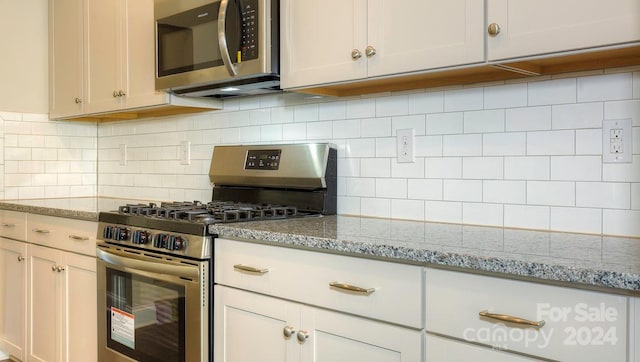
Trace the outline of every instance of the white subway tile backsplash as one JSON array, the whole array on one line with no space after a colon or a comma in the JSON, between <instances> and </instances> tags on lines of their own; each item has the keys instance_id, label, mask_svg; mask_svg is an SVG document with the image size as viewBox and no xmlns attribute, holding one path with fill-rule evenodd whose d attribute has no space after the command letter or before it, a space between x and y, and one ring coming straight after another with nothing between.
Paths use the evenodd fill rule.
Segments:
<instances>
[{"instance_id":1,"label":"white subway tile backsplash","mask_svg":"<svg viewBox=\"0 0 640 362\"><path fill-rule=\"evenodd\" d=\"M421 114L438 113L444 111L444 92L428 92L424 93L414 94L408 96L409 114Z\"/></svg>"},{"instance_id":2,"label":"white subway tile backsplash","mask_svg":"<svg viewBox=\"0 0 640 362\"><path fill-rule=\"evenodd\" d=\"M503 205L499 204L468 203L467 203L463 203L462 220L463 223L468 224L495 226L503 226L504 219L503 210Z\"/></svg>"},{"instance_id":3,"label":"white subway tile backsplash","mask_svg":"<svg viewBox=\"0 0 640 362\"><path fill-rule=\"evenodd\" d=\"M447 201L457 201L478 202L482 202L482 180L447 180L449 179L443 181L443 199Z\"/></svg>"},{"instance_id":4,"label":"white subway tile backsplash","mask_svg":"<svg viewBox=\"0 0 640 362\"><path fill-rule=\"evenodd\" d=\"M292 123L290 124L286 124L282 125L283 139L287 141L296 140L302 140L306 139L307 129L307 123ZM224 136L224 129L223 132L221 139L225 139Z\"/></svg>"},{"instance_id":5,"label":"white subway tile backsplash","mask_svg":"<svg viewBox=\"0 0 640 362\"><path fill-rule=\"evenodd\" d=\"M502 157L463 157L463 179L503 179L504 166Z\"/></svg>"},{"instance_id":6,"label":"white subway tile backsplash","mask_svg":"<svg viewBox=\"0 0 640 362\"><path fill-rule=\"evenodd\" d=\"M575 131L571 130L565 130L563 131L551 131L529 132L527 134L527 155L533 156L536 155L570 155L575 153Z\"/></svg>"},{"instance_id":7,"label":"white subway tile backsplash","mask_svg":"<svg viewBox=\"0 0 640 362\"><path fill-rule=\"evenodd\" d=\"M464 113L464 133L481 133L504 132L505 128L505 113L504 109L498 109L496 110L470 111Z\"/></svg>"},{"instance_id":8,"label":"white subway tile backsplash","mask_svg":"<svg viewBox=\"0 0 640 362\"><path fill-rule=\"evenodd\" d=\"M375 111L376 110L375 99L371 98L367 99L348 100L346 103L346 118L350 119L353 118L370 118L376 116Z\"/></svg>"},{"instance_id":9,"label":"white subway tile backsplash","mask_svg":"<svg viewBox=\"0 0 640 362\"><path fill-rule=\"evenodd\" d=\"M375 178L391 177L391 160L387 158L362 158L360 162L360 173L362 177L377 177ZM359 159L346 159L354 162Z\"/></svg>"},{"instance_id":10,"label":"white subway tile backsplash","mask_svg":"<svg viewBox=\"0 0 640 362\"><path fill-rule=\"evenodd\" d=\"M375 101L375 114L377 117L388 116L392 116L407 115L409 107L408 104L408 96L402 95L398 96L393 96L377 98Z\"/></svg>"},{"instance_id":11,"label":"white subway tile backsplash","mask_svg":"<svg viewBox=\"0 0 640 362\"><path fill-rule=\"evenodd\" d=\"M462 202L432 201L425 201L425 219L430 220L435 222L456 223L462 223Z\"/></svg>"},{"instance_id":12,"label":"white subway tile backsplash","mask_svg":"<svg viewBox=\"0 0 640 362\"><path fill-rule=\"evenodd\" d=\"M557 206L575 206L575 183L571 182L547 181L527 181L527 204L532 205Z\"/></svg>"},{"instance_id":13,"label":"white subway tile backsplash","mask_svg":"<svg viewBox=\"0 0 640 362\"><path fill-rule=\"evenodd\" d=\"M546 206L509 205L504 205L504 226L506 227L548 230L550 227L550 207Z\"/></svg>"},{"instance_id":14,"label":"white subway tile backsplash","mask_svg":"<svg viewBox=\"0 0 640 362\"><path fill-rule=\"evenodd\" d=\"M361 199L357 197L338 196L337 205L337 213L343 215L361 215Z\"/></svg>"},{"instance_id":15,"label":"white subway tile backsplash","mask_svg":"<svg viewBox=\"0 0 640 362\"><path fill-rule=\"evenodd\" d=\"M506 204L526 204L526 181L512 181L490 180L485 180L483 183L483 202L489 203Z\"/></svg>"},{"instance_id":16,"label":"white subway tile backsplash","mask_svg":"<svg viewBox=\"0 0 640 362\"><path fill-rule=\"evenodd\" d=\"M370 159L348 158L339 158L337 161L338 174L341 177L357 177L361 176L361 164L364 164L366 160L376 160L374 159Z\"/></svg>"},{"instance_id":17,"label":"white subway tile backsplash","mask_svg":"<svg viewBox=\"0 0 640 362\"><path fill-rule=\"evenodd\" d=\"M576 207L585 207L609 209L629 209L631 200L631 189L629 183L612 183L590 182L576 182Z\"/></svg>"},{"instance_id":18,"label":"white subway tile backsplash","mask_svg":"<svg viewBox=\"0 0 640 362\"><path fill-rule=\"evenodd\" d=\"M415 157L438 157L442 156L442 147L443 141L442 136L419 136L415 138Z\"/></svg>"},{"instance_id":19,"label":"white subway tile backsplash","mask_svg":"<svg viewBox=\"0 0 640 362\"><path fill-rule=\"evenodd\" d=\"M443 156L482 156L482 134L469 134L467 135L447 135L443 137Z\"/></svg>"},{"instance_id":20,"label":"white subway tile backsplash","mask_svg":"<svg viewBox=\"0 0 640 362\"><path fill-rule=\"evenodd\" d=\"M483 135L483 156L524 156L526 153L526 132L508 132L506 133L489 133Z\"/></svg>"},{"instance_id":21,"label":"white subway tile backsplash","mask_svg":"<svg viewBox=\"0 0 640 362\"><path fill-rule=\"evenodd\" d=\"M628 118L632 119L633 126L637 127L640 126L640 99L633 99L631 100L611 101L605 102L604 119L624 119Z\"/></svg>"},{"instance_id":22,"label":"white subway tile backsplash","mask_svg":"<svg viewBox=\"0 0 640 362\"><path fill-rule=\"evenodd\" d=\"M548 105L571 103L576 103L577 86L577 82L575 78L568 78L566 79L558 79L528 83L528 106Z\"/></svg>"},{"instance_id":23,"label":"white subway tile backsplash","mask_svg":"<svg viewBox=\"0 0 640 362\"><path fill-rule=\"evenodd\" d=\"M425 158L425 177L429 179L458 179L462 178L462 158L456 157L448 157L444 158Z\"/></svg>"},{"instance_id":24,"label":"white subway tile backsplash","mask_svg":"<svg viewBox=\"0 0 640 362\"><path fill-rule=\"evenodd\" d=\"M633 155L632 159L632 163L606 163L602 165L603 172L602 181L617 182L640 182L640 155Z\"/></svg>"},{"instance_id":25,"label":"white subway tile backsplash","mask_svg":"<svg viewBox=\"0 0 640 362\"><path fill-rule=\"evenodd\" d=\"M294 106L294 122L313 122L319 120L319 108L318 104L303 104ZM233 122L236 122L235 118Z\"/></svg>"},{"instance_id":26,"label":"white subway tile backsplash","mask_svg":"<svg viewBox=\"0 0 640 362\"><path fill-rule=\"evenodd\" d=\"M423 221L425 218L425 202L416 200L408 200L392 199L391 202L391 217L396 219L417 220Z\"/></svg>"},{"instance_id":27,"label":"white subway tile backsplash","mask_svg":"<svg viewBox=\"0 0 640 362\"><path fill-rule=\"evenodd\" d=\"M340 120L346 118L346 102L342 101L337 101L335 102L331 102L323 103L319 104L318 108L319 116L319 120Z\"/></svg>"},{"instance_id":28,"label":"white subway tile backsplash","mask_svg":"<svg viewBox=\"0 0 640 362\"><path fill-rule=\"evenodd\" d=\"M361 137L367 138L370 137L392 137L392 121L391 117L382 117L380 118L368 118L360 120Z\"/></svg>"},{"instance_id":29,"label":"white subway tile backsplash","mask_svg":"<svg viewBox=\"0 0 640 362\"><path fill-rule=\"evenodd\" d=\"M371 198L361 198L361 208L362 216L378 217L383 218L391 218L391 200L387 199Z\"/></svg>"},{"instance_id":30,"label":"white subway tile backsplash","mask_svg":"<svg viewBox=\"0 0 640 362\"><path fill-rule=\"evenodd\" d=\"M630 99L632 96L632 73L621 73L619 74L611 74L587 77L583 77L577 78L577 102L604 101L611 100Z\"/></svg>"},{"instance_id":31,"label":"white subway tile backsplash","mask_svg":"<svg viewBox=\"0 0 640 362\"><path fill-rule=\"evenodd\" d=\"M428 135L457 134L463 133L464 114L461 112L454 112L450 113L430 114L426 116L426 128L425 133Z\"/></svg>"},{"instance_id":32,"label":"white subway tile backsplash","mask_svg":"<svg viewBox=\"0 0 640 362\"><path fill-rule=\"evenodd\" d=\"M345 153L344 157L375 157L376 153L376 143L375 139L350 139L346 141Z\"/></svg>"},{"instance_id":33,"label":"white subway tile backsplash","mask_svg":"<svg viewBox=\"0 0 640 362\"><path fill-rule=\"evenodd\" d=\"M602 155L602 129L588 129L584 130L580 129L581 130L576 130L576 155Z\"/></svg>"},{"instance_id":34,"label":"white subway tile backsplash","mask_svg":"<svg viewBox=\"0 0 640 362\"><path fill-rule=\"evenodd\" d=\"M425 115L411 115L409 116L397 116L392 118L392 135L395 136L398 129L414 129L414 135L425 135Z\"/></svg>"},{"instance_id":35,"label":"white subway tile backsplash","mask_svg":"<svg viewBox=\"0 0 640 362\"><path fill-rule=\"evenodd\" d=\"M640 183L632 183L631 186L631 208L635 210L640 210Z\"/></svg>"},{"instance_id":36,"label":"white subway tile backsplash","mask_svg":"<svg viewBox=\"0 0 640 362\"><path fill-rule=\"evenodd\" d=\"M356 119L349 119L351 120L332 121L333 134L333 138L341 139L344 138L359 138L361 134L361 124L360 120ZM326 138L332 138L330 137L323 137ZM318 123L324 123L323 121Z\"/></svg>"},{"instance_id":37,"label":"white subway tile backsplash","mask_svg":"<svg viewBox=\"0 0 640 362\"><path fill-rule=\"evenodd\" d=\"M540 106L536 107L514 108L505 110L505 121L506 119L505 127L506 131L527 131L550 130L552 126L552 108L549 106Z\"/></svg>"},{"instance_id":38,"label":"white subway tile backsplash","mask_svg":"<svg viewBox=\"0 0 640 362\"><path fill-rule=\"evenodd\" d=\"M604 115L604 104L601 102L594 102L590 103L585 103L558 105L552 106L552 129L573 129L596 128L601 128Z\"/></svg>"},{"instance_id":39,"label":"white subway tile backsplash","mask_svg":"<svg viewBox=\"0 0 640 362\"><path fill-rule=\"evenodd\" d=\"M574 232L580 232L598 234L602 232L602 209L583 208L551 207L550 228L553 230L558 230Z\"/></svg>"},{"instance_id":40,"label":"white subway tile backsplash","mask_svg":"<svg viewBox=\"0 0 640 362\"><path fill-rule=\"evenodd\" d=\"M391 160L391 177L398 178L425 178L425 166L424 162L406 163L398 163L397 160Z\"/></svg>"},{"instance_id":41,"label":"white subway tile backsplash","mask_svg":"<svg viewBox=\"0 0 640 362\"><path fill-rule=\"evenodd\" d=\"M408 199L433 200L442 200L443 196L443 181L434 179L435 180L427 179L408 179Z\"/></svg>"},{"instance_id":42,"label":"white subway tile backsplash","mask_svg":"<svg viewBox=\"0 0 640 362\"><path fill-rule=\"evenodd\" d=\"M633 85L633 98L637 99L640 98L640 72L634 72L633 75L633 81L632 79Z\"/></svg>"},{"instance_id":43,"label":"white subway tile backsplash","mask_svg":"<svg viewBox=\"0 0 640 362\"><path fill-rule=\"evenodd\" d=\"M375 186L376 187L375 194L376 198L400 198L407 199L407 179L402 179L380 178L375 180L376 181Z\"/></svg>"},{"instance_id":44,"label":"white subway tile backsplash","mask_svg":"<svg viewBox=\"0 0 640 362\"><path fill-rule=\"evenodd\" d=\"M371 178L366 178L348 177L345 179L346 189L346 196L369 197L375 197L376 186L375 183L375 179Z\"/></svg>"},{"instance_id":45,"label":"white subway tile backsplash","mask_svg":"<svg viewBox=\"0 0 640 362\"><path fill-rule=\"evenodd\" d=\"M562 180L569 181L573 180L578 181L600 181L602 176L602 164L600 156L551 156L551 180Z\"/></svg>"},{"instance_id":46,"label":"white subway tile backsplash","mask_svg":"<svg viewBox=\"0 0 640 362\"><path fill-rule=\"evenodd\" d=\"M640 235L640 211L634 210L623 210L605 209L602 210L603 216L603 228L602 233L609 235L632 236L636 236Z\"/></svg>"},{"instance_id":47,"label":"white subway tile backsplash","mask_svg":"<svg viewBox=\"0 0 640 362\"><path fill-rule=\"evenodd\" d=\"M483 88L464 88L466 89L461 89L446 91L444 93L444 111L449 112L473 110L478 110L483 109L484 95Z\"/></svg>"},{"instance_id":48,"label":"white subway tile backsplash","mask_svg":"<svg viewBox=\"0 0 640 362\"><path fill-rule=\"evenodd\" d=\"M637 155L640 154L640 127L633 127L632 131L633 149L633 154Z\"/></svg>"},{"instance_id":49,"label":"white subway tile backsplash","mask_svg":"<svg viewBox=\"0 0 640 362\"><path fill-rule=\"evenodd\" d=\"M488 87L485 88L484 95L484 109L505 108L522 107L527 105L527 86L526 82L521 84L511 84Z\"/></svg>"},{"instance_id":50,"label":"white subway tile backsplash","mask_svg":"<svg viewBox=\"0 0 640 362\"><path fill-rule=\"evenodd\" d=\"M550 157L505 157L505 163L504 178L512 180L550 180Z\"/></svg>"}]
</instances>

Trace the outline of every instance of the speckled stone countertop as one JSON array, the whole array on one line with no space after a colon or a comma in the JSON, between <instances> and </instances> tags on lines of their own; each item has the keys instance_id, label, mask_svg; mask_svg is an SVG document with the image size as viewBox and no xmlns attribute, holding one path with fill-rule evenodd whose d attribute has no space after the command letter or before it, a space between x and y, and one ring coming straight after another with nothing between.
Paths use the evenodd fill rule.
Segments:
<instances>
[{"instance_id":1,"label":"speckled stone countertop","mask_svg":"<svg viewBox=\"0 0 640 362\"><path fill-rule=\"evenodd\" d=\"M210 225L210 231L224 237L263 242L278 246L286 246L429 266L434 266L474 272L484 272L536 281L557 283L592 289L601 289L640 296L640 239L554 232L535 231L499 228L345 216L328 216L311 218ZM10 200L0 201L0 209L87 220L97 221L99 212L117 210L118 206L129 203L145 203L149 201L98 197L28 200Z\"/></svg>"},{"instance_id":2,"label":"speckled stone countertop","mask_svg":"<svg viewBox=\"0 0 640 362\"><path fill-rule=\"evenodd\" d=\"M287 246L375 258L387 260L470 271L503 274L513 277L585 288L640 295L640 239L566 233L522 230L500 228L343 216L325 217L212 225L209 230L222 237L235 238L281 246Z\"/></svg>"}]
</instances>

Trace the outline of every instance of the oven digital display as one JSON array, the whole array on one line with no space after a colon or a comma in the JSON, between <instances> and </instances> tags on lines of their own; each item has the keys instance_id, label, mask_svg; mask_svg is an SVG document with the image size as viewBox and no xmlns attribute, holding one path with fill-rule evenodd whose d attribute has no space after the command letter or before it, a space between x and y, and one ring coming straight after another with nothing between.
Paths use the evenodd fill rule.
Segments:
<instances>
[{"instance_id":1,"label":"oven digital display","mask_svg":"<svg viewBox=\"0 0 640 362\"><path fill-rule=\"evenodd\" d=\"M280 164L281 158L281 149L275 149L273 150L248 150L245 162L245 169L250 170L278 170Z\"/></svg>"}]
</instances>

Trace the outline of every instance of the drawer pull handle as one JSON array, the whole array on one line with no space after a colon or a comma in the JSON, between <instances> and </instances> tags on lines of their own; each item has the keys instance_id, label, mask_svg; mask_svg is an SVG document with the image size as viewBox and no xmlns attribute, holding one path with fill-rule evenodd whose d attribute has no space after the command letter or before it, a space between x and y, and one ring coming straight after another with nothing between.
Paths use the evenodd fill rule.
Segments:
<instances>
[{"instance_id":1,"label":"drawer pull handle","mask_svg":"<svg viewBox=\"0 0 640 362\"><path fill-rule=\"evenodd\" d=\"M256 274L265 274L270 270L263 268L258 268L244 265L240 264L237 264L233 266L234 270L251 273Z\"/></svg>"},{"instance_id":2,"label":"drawer pull handle","mask_svg":"<svg viewBox=\"0 0 640 362\"><path fill-rule=\"evenodd\" d=\"M543 327L545 324L545 320L537 321L533 321L521 318L508 315L491 313L486 310L479 312L480 316L507 322L539 328Z\"/></svg>"},{"instance_id":3,"label":"drawer pull handle","mask_svg":"<svg viewBox=\"0 0 640 362\"><path fill-rule=\"evenodd\" d=\"M33 231L33 232L42 234L46 234L50 233L50 231L45 229L41 229L35 228L31 230Z\"/></svg>"},{"instance_id":4,"label":"drawer pull handle","mask_svg":"<svg viewBox=\"0 0 640 362\"><path fill-rule=\"evenodd\" d=\"M80 241L84 241L89 240L89 237L85 237L74 235L69 235L69 239L77 240Z\"/></svg>"},{"instance_id":5,"label":"drawer pull handle","mask_svg":"<svg viewBox=\"0 0 640 362\"><path fill-rule=\"evenodd\" d=\"M2 226L5 227L10 228L8 227L13 227L17 226L15 224L3 223Z\"/></svg>"},{"instance_id":6,"label":"drawer pull handle","mask_svg":"<svg viewBox=\"0 0 640 362\"><path fill-rule=\"evenodd\" d=\"M330 285L328 286L346 291L360 294L369 295L375 292L377 290L374 288L363 288L355 286L348 284L337 282L332 282L328 284Z\"/></svg>"}]
</instances>

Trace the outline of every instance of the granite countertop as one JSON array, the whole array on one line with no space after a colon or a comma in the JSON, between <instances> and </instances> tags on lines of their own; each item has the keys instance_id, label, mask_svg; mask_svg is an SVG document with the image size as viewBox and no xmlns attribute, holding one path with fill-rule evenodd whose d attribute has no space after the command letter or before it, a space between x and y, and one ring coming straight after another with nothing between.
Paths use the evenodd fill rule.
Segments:
<instances>
[{"instance_id":1,"label":"granite countertop","mask_svg":"<svg viewBox=\"0 0 640 362\"><path fill-rule=\"evenodd\" d=\"M379 259L460 270L497 274L532 280L635 295L640 295L640 239L555 232L536 231L477 226L343 216L327 216L312 218L211 225L209 230L223 237L263 242L274 245L287 246L375 258Z\"/></svg>"},{"instance_id":2,"label":"granite countertop","mask_svg":"<svg viewBox=\"0 0 640 362\"><path fill-rule=\"evenodd\" d=\"M327 216L321 217L211 225L210 231L224 237L261 242L278 246L286 246L400 262L478 272L501 274L507 276L594 289L601 289L640 296L640 238L630 238L555 232L536 231L489 227L345 216ZM0 201L0 209L10 210L63 217L97 221L99 212L117 210L118 206L129 203L148 203L148 201L99 197Z\"/></svg>"}]
</instances>

